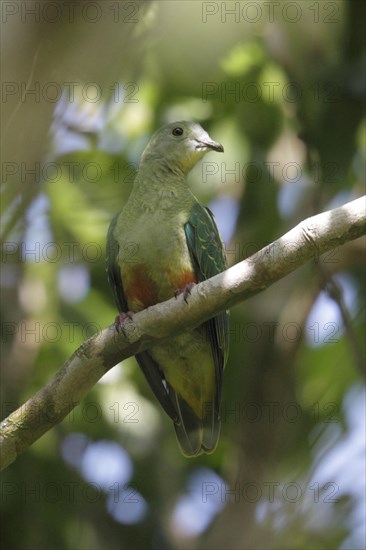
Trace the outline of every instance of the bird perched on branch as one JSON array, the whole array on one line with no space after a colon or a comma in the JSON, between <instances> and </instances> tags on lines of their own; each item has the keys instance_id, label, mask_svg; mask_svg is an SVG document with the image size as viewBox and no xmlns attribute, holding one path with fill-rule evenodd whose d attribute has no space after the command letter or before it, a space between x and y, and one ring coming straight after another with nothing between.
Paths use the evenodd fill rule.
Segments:
<instances>
[{"instance_id":1,"label":"bird perched on branch","mask_svg":"<svg viewBox=\"0 0 366 550\"><path fill-rule=\"evenodd\" d=\"M164 126L153 135L142 156L140 166L129 198L123 209L111 222L107 242L107 272L123 326L123 316L128 312L137 312L181 294L186 302L194 285L227 269L223 245L212 213L198 202L187 185L187 174L208 151L224 152L223 146L213 140L198 123L181 121ZM222 313L193 330L186 331L168 341L136 355L136 359L160 404L173 421L180 448L185 456L190 457L212 452L217 444L220 428L220 406L223 371L226 362L228 349L228 313ZM187 307L183 299L181 307Z\"/></svg>"}]
</instances>

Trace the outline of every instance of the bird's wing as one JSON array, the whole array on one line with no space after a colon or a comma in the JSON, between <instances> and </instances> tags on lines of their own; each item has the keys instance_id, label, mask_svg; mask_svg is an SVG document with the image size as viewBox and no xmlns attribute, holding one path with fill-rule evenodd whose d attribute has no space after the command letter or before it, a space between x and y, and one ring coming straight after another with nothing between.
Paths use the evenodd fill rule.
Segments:
<instances>
[{"instance_id":1,"label":"bird's wing","mask_svg":"<svg viewBox=\"0 0 366 550\"><path fill-rule=\"evenodd\" d=\"M121 273L118 263L119 244L114 235L115 229L119 215L118 213L112 220L110 224L107 237L106 258L106 268L109 284L110 284L115 302L118 308L119 312L127 312L128 307L125 298L122 284Z\"/></svg>"},{"instance_id":2,"label":"bird's wing","mask_svg":"<svg viewBox=\"0 0 366 550\"><path fill-rule=\"evenodd\" d=\"M118 263L119 245L114 233L119 215L118 213L112 220L108 232L107 238L106 261L106 267L108 278L116 304L120 313L127 313L128 307L124 292L121 275L121 271ZM168 415L171 417L174 422L179 423L179 415L168 392L169 388L160 369L147 352L143 352L136 355L136 359L155 395Z\"/></svg>"},{"instance_id":3,"label":"bird's wing","mask_svg":"<svg viewBox=\"0 0 366 550\"><path fill-rule=\"evenodd\" d=\"M196 203L190 211L189 220L185 225L185 233L195 272L198 282L205 280L225 270L227 267L223 244L216 224L212 212L198 203ZM214 359L217 392L215 405L218 413L221 398L222 376L228 353L228 334L229 312L224 312L211 319L204 324L208 334Z\"/></svg>"}]
</instances>

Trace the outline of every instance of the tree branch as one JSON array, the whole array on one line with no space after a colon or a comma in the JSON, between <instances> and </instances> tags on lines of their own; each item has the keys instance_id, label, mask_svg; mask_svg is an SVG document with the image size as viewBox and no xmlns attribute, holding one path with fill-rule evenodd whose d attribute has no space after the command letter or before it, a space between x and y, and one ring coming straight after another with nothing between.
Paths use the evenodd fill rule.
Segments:
<instances>
[{"instance_id":1,"label":"tree branch","mask_svg":"<svg viewBox=\"0 0 366 550\"><path fill-rule=\"evenodd\" d=\"M218 275L195 286L186 305L182 297L170 300L139 312L124 323L125 335L116 332L113 324L85 341L50 381L22 406L12 413L0 424L0 449L1 453L0 468L5 468L46 432L62 420L68 414L107 371L119 362L150 347L155 343L190 328L195 328L213 316L262 291L310 260L319 261L320 255L366 233L365 196L338 208L309 218L281 237L252 256Z\"/></svg>"}]
</instances>

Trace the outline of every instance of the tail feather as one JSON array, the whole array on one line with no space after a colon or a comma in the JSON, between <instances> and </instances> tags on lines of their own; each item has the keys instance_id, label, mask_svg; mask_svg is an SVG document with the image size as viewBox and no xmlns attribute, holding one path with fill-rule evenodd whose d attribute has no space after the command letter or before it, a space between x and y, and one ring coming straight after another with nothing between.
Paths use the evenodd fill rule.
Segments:
<instances>
[{"instance_id":1,"label":"tail feather","mask_svg":"<svg viewBox=\"0 0 366 550\"><path fill-rule=\"evenodd\" d=\"M197 456L203 453L211 453L215 450L219 436L220 430L219 397L216 392L209 401L203 402L198 415L182 396L171 386L157 363L146 350L136 355L136 358L152 390L162 406L173 421L179 445L183 454L188 457L192 457ZM200 389L200 393L202 401L207 394L206 388L201 385Z\"/></svg>"},{"instance_id":2,"label":"tail feather","mask_svg":"<svg viewBox=\"0 0 366 550\"><path fill-rule=\"evenodd\" d=\"M207 453L212 453L216 448L220 433L221 424L219 411L213 402L206 404L206 413L203 419L203 425L204 427L202 435L202 449Z\"/></svg>"},{"instance_id":3,"label":"tail feather","mask_svg":"<svg viewBox=\"0 0 366 550\"><path fill-rule=\"evenodd\" d=\"M179 423L174 423L177 439L182 452L185 456L190 457L198 456L203 453L212 453L215 449L218 441L220 430L220 421L218 412L215 408L213 403L208 403L204 410L204 415L200 419L182 397L176 394L176 404L180 419Z\"/></svg>"}]
</instances>

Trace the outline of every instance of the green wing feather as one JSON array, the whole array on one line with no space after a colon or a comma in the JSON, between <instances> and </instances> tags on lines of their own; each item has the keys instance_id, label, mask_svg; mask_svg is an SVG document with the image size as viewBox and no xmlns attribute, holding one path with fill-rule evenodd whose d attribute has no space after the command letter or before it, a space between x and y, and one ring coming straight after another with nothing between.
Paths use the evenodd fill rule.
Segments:
<instances>
[{"instance_id":1,"label":"green wing feather","mask_svg":"<svg viewBox=\"0 0 366 550\"><path fill-rule=\"evenodd\" d=\"M191 255L196 275L199 282L208 279L225 270L227 266L224 248L214 217L211 211L197 203L193 207L190 213L189 220L185 227L185 231L188 245ZM223 370L227 360L229 344L228 337L229 313L225 312L204 323L210 340L215 363L215 370L217 389L217 401L216 405L218 409L221 398L221 391Z\"/></svg>"},{"instance_id":2,"label":"green wing feather","mask_svg":"<svg viewBox=\"0 0 366 550\"><path fill-rule=\"evenodd\" d=\"M106 259L106 269L109 283L111 287L114 299L120 313L127 312L128 309L123 289L120 269L118 263L119 244L114 235L115 228L118 220L119 214L117 214L112 220L109 227L107 236Z\"/></svg>"},{"instance_id":3,"label":"green wing feather","mask_svg":"<svg viewBox=\"0 0 366 550\"><path fill-rule=\"evenodd\" d=\"M228 353L228 311L209 320L200 327L206 334L210 342L215 371L215 384L216 390L213 404L206 404L204 418L198 418L179 394L175 393L176 405L180 418L180 423L175 424L176 434L183 453L187 456L197 456L203 452L210 453L215 449L218 440L220 429L220 410L222 377ZM191 209L188 222L184 226L187 243L196 277L199 283L225 270L226 262L223 245L213 215L210 210L197 203Z\"/></svg>"}]
</instances>

